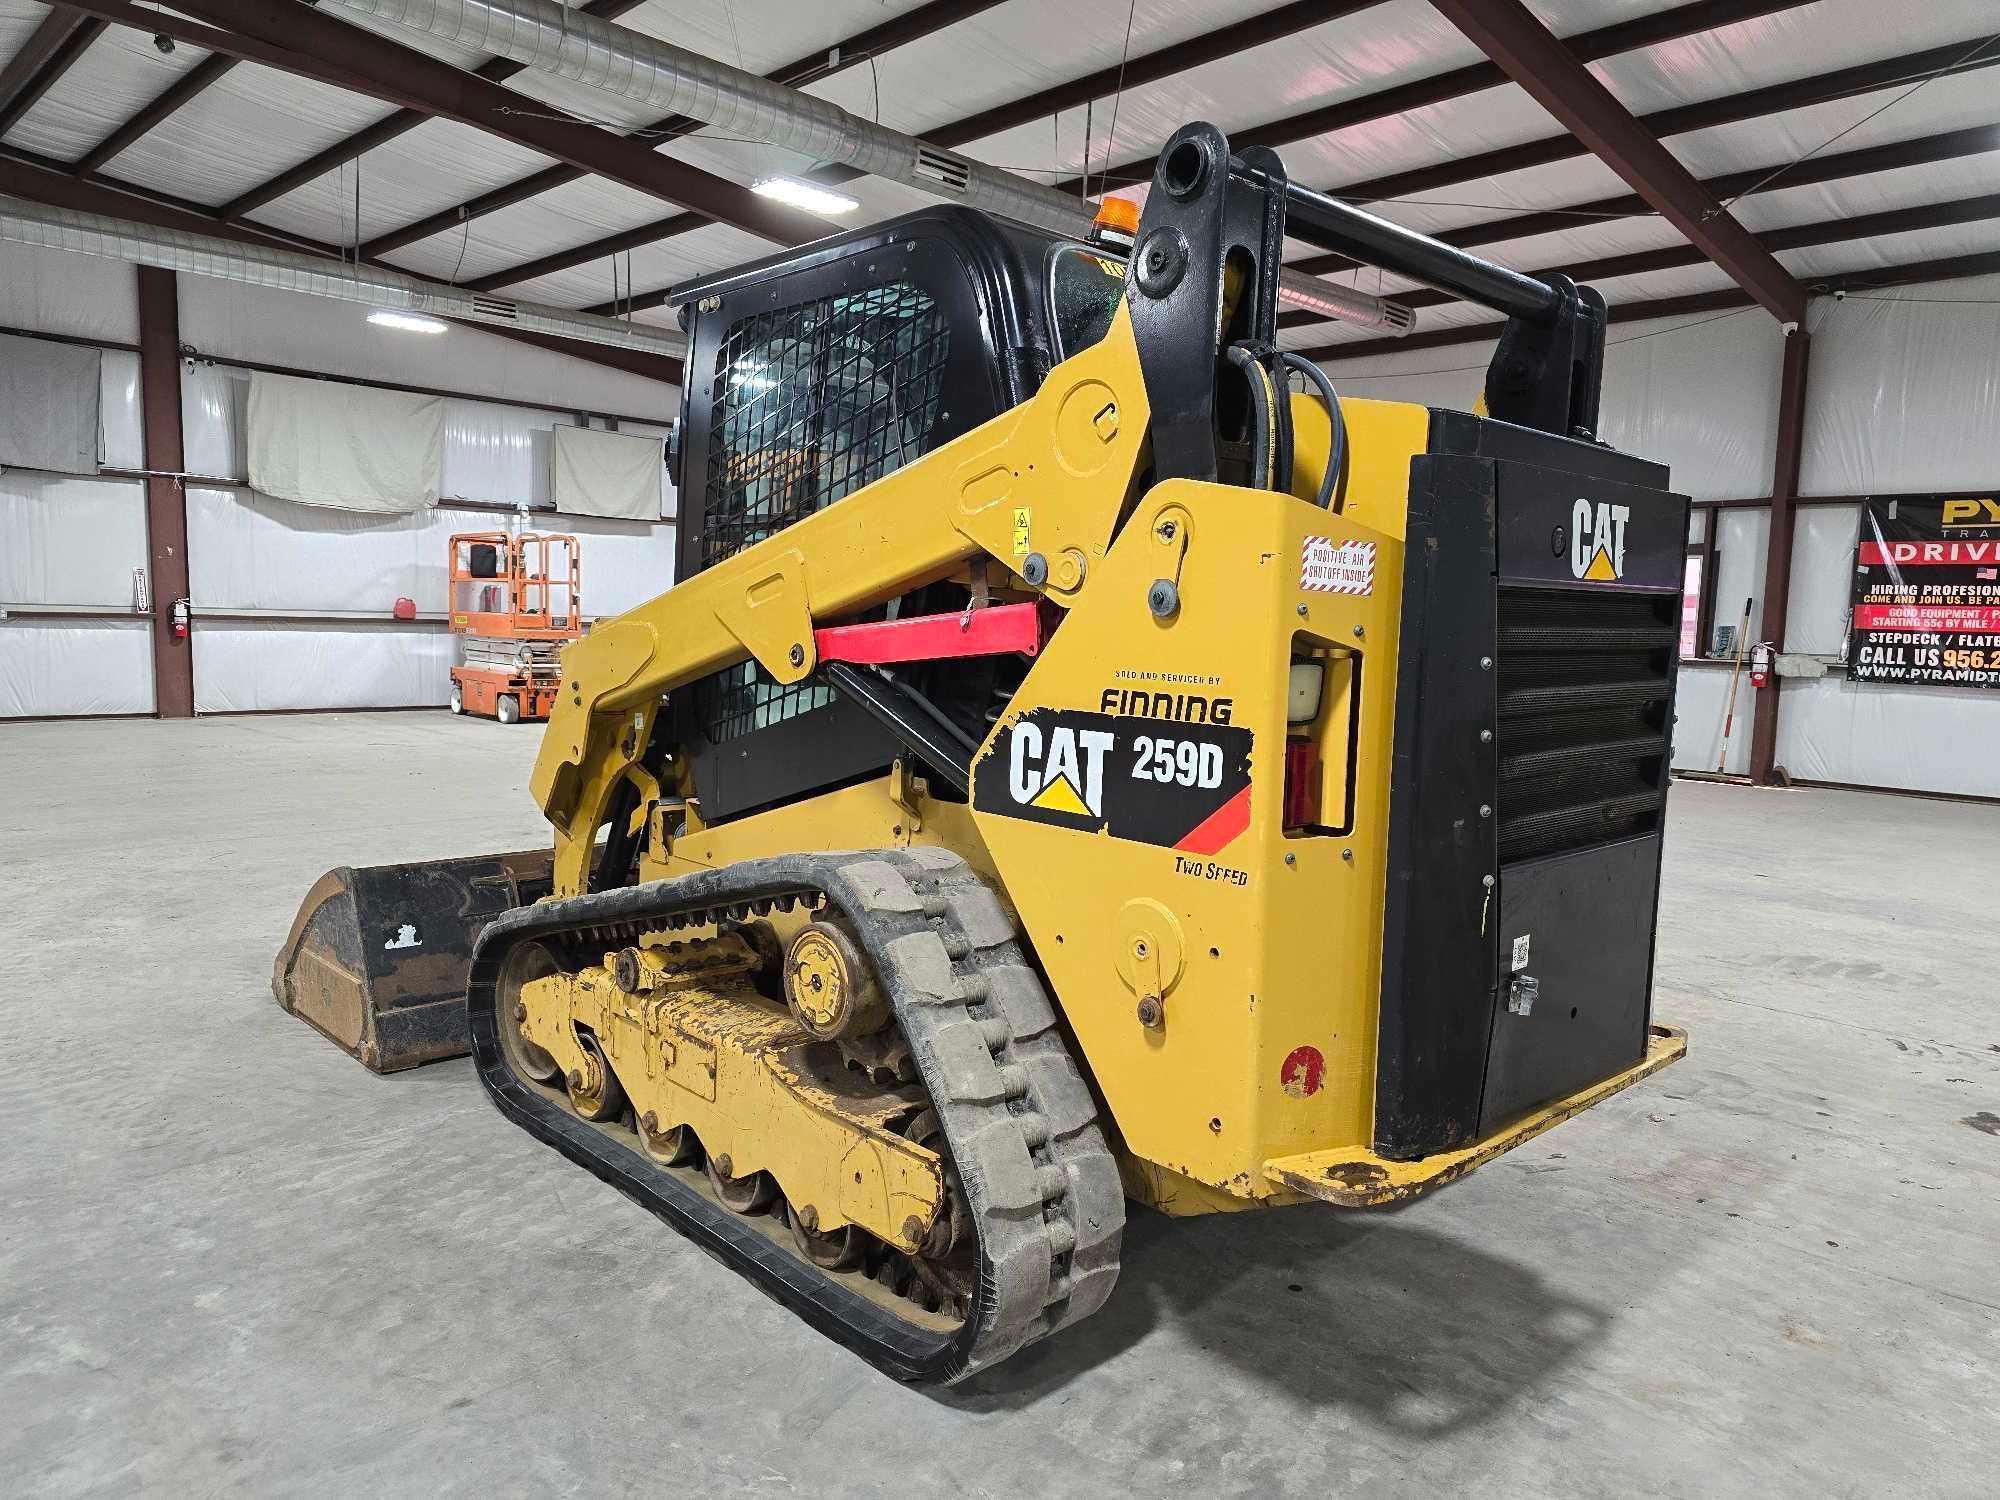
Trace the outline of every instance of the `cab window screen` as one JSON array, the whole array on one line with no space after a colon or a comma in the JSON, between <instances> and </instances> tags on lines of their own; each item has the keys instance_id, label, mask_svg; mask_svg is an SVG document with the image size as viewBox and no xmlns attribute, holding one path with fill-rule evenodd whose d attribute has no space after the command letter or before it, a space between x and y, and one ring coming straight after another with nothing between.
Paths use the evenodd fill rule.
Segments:
<instances>
[{"instance_id":1,"label":"cab window screen","mask_svg":"<svg viewBox=\"0 0 2000 1500\"><path fill-rule=\"evenodd\" d=\"M1066 247L1055 252L1051 265L1051 296L1061 358L1067 358L1101 340L1110 328L1124 290L1125 267L1121 262L1083 249Z\"/></svg>"},{"instance_id":2,"label":"cab window screen","mask_svg":"<svg viewBox=\"0 0 2000 1500\"><path fill-rule=\"evenodd\" d=\"M706 568L921 456L933 445L950 332L931 296L906 281L754 315L735 323L721 345L715 367L702 557Z\"/></svg>"},{"instance_id":3,"label":"cab window screen","mask_svg":"<svg viewBox=\"0 0 2000 1500\"><path fill-rule=\"evenodd\" d=\"M714 371L701 566L709 567L920 457L940 440L939 409L950 331L933 297L906 280L750 316L733 324L720 346ZM704 681L698 694L705 730L718 742L796 717L831 700L833 690L821 683L780 686L748 661Z\"/></svg>"}]
</instances>

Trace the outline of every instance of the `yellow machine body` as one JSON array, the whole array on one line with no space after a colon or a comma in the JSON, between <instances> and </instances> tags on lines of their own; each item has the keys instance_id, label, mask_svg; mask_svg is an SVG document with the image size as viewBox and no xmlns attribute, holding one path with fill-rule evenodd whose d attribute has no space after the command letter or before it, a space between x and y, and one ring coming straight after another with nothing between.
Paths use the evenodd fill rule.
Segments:
<instances>
[{"instance_id":1,"label":"yellow machine body","mask_svg":"<svg viewBox=\"0 0 2000 1500\"><path fill-rule=\"evenodd\" d=\"M812 670L814 626L953 572L978 555L1011 568L1031 546L1084 559L1074 588L1049 592L1068 614L980 754L996 755L1015 722L1041 708L1098 713L1125 694L1162 695L1167 714L1224 711L1251 735L1249 815L1224 844L1196 853L1031 820L1002 809L932 799L903 772L711 828L663 788L650 796L641 878L660 879L786 851L926 844L951 849L992 879L1025 928L1117 1132L1128 1192L1171 1213L1208 1212L1311 1196L1360 1207L1452 1178L1547 1126L1518 1122L1466 1151L1386 1165L1371 1150L1405 511L1411 462L1425 451L1429 412L1419 405L1343 400L1352 463L1342 512L1332 516L1298 496L1183 480L1156 485L1129 505L1147 404L1128 318L1122 313L1102 343L1056 368L1034 400L594 632L567 652L564 691L533 780L556 832L556 894L581 891L586 840L619 778L634 774L658 696L748 654L782 683ZM1311 733L1320 746L1321 806L1342 809L1347 834L1286 832L1279 815L1289 664L1302 651L1326 657L1328 681ZM1373 584L1365 594L1305 591L1298 563L1309 537L1373 548ZM1316 483L1328 446L1324 407L1296 395L1300 487ZM1170 623L1148 611L1148 585L1173 578L1182 604ZM1684 1042L1660 1037L1618 1088L1680 1055ZM1137 1008L1149 996L1161 1006L1158 1024L1142 1023ZM1595 1086L1556 1118L1615 1090ZM776 1139L753 1150L760 1161L785 1149Z\"/></svg>"},{"instance_id":2,"label":"yellow machine body","mask_svg":"<svg viewBox=\"0 0 2000 1500\"><path fill-rule=\"evenodd\" d=\"M673 1224L817 1327L904 1379L957 1380L1090 1313L1111 1293L1128 1197L1180 1216L1315 1199L1354 1208L1395 1202L1452 1180L1683 1055L1683 1035L1651 1024L1652 958L1687 507L1661 467L1594 443L1604 303L1561 278L1537 283L1285 184L1277 157L1191 124L1164 150L1130 261L961 209L928 211L685 287L691 380L684 407L682 581L569 645L529 788L554 833L548 864L505 886L491 868L336 872L302 911L273 982L300 1014L376 1013L375 1066L429 1022L461 1023L482 1084L508 1118ZM1391 259L1507 308L1488 417L1339 395L1318 365L1276 349L1278 266L1291 226L1390 246ZM435 950L465 982L462 1012L420 983Z\"/></svg>"}]
</instances>

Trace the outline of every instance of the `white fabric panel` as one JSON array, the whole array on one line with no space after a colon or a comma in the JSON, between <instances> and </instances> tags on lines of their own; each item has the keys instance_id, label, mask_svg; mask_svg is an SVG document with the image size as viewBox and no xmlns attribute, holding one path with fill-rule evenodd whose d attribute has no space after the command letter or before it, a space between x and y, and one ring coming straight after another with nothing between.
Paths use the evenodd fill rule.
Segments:
<instances>
[{"instance_id":1,"label":"white fabric panel","mask_svg":"<svg viewBox=\"0 0 2000 1500\"><path fill-rule=\"evenodd\" d=\"M550 504L551 435L556 427L573 424L574 419L552 411L539 411L450 398L445 404L443 496L497 503L543 506Z\"/></svg>"},{"instance_id":2,"label":"white fabric panel","mask_svg":"<svg viewBox=\"0 0 2000 1500\"><path fill-rule=\"evenodd\" d=\"M1808 506L1795 509L1793 553L1784 647L1791 652L1830 656L1841 654L1845 639L1860 508L1856 506Z\"/></svg>"},{"instance_id":3,"label":"white fabric panel","mask_svg":"<svg viewBox=\"0 0 2000 1500\"><path fill-rule=\"evenodd\" d=\"M1733 509L1718 512L1716 588L1712 619L1713 625L1741 626L1744 599L1753 599L1749 640L1752 645L1761 639L1763 607L1763 574L1769 530L1769 513L1766 509Z\"/></svg>"},{"instance_id":4,"label":"white fabric panel","mask_svg":"<svg viewBox=\"0 0 2000 1500\"><path fill-rule=\"evenodd\" d=\"M139 384L139 356L133 352L108 349L101 354L98 452L105 468L137 469L144 466L144 436Z\"/></svg>"},{"instance_id":5,"label":"white fabric panel","mask_svg":"<svg viewBox=\"0 0 2000 1500\"><path fill-rule=\"evenodd\" d=\"M1954 282L1918 285L1816 304L1801 485L1805 494L1836 495L1909 492L1990 485L2000 481L1992 435L2000 429L2000 304L2000 275Z\"/></svg>"},{"instance_id":6,"label":"white fabric panel","mask_svg":"<svg viewBox=\"0 0 2000 1500\"><path fill-rule=\"evenodd\" d=\"M73 478L18 470L0 471L0 604L44 604L123 609L133 604L133 569L148 564L144 486L140 481Z\"/></svg>"},{"instance_id":7,"label":"white fabric panel","mask_svg":"<svg viewBox=\"0 0 2000 1500\"><path fill-rule=\"evenodd\" d=\"M367 323L365 307L187 275L180 279L181 339L220 360L237 359L347 376L544 403L559 410L585 409L668 420L679 410L677 388L577 358L523 345L476 330L455 326L438 335L417 335ZM223 83L243 73L266 70L236 69Z\"/></svg>"},{"instance_id":8,"label":"white fabric panel","mask_svg":"<svg viewBox=\"0 0 2000 1500\"><path fill-rule=\"evenodd\" d=\"M0 246L0 325L129 344L137 343L137 280L134 268L120 261L32 248L10 243Z\"/></svg>"},{"instance_id":9,"label":"white fabric panel","mask_svg":"<svg viewBox=\"0 0 2000 1500\"><path fill-rule=\"evenodd\" d=\"M189 488L187 498L192 600L197 610L284 610L304 613L354 611L389 613L398 597L411 597L422 611L440 613L446 608L444 579L447 538L452 530L492 529L496 517L443 511L392 515L346 512L300 505L244 489L225 490Z\"/></svg>"},{"instance_id":10,"label":"white fabric panel","mask_svg":"<svg viewBox=\"0 0 2000 1500\"><path fill-rule=\"evenodd\" d=\"M281 622L196 620L192 639L196 712L396 707L446 704L449 697L449 671L455 660L456 639L445 628L366 624L303 626Z\"/></svg>"},{"instance_id":11,"label":"white fabric panel","mask_svg":"<svg viewBox=\"0 0 2000 1500\"><path fill-rule=\"evenodd\" d=\"M16 466L61 473L94 475L98 466L100 355L98 349L0 334L0 466Z\"/></svg>"},{"instance_id":12,"label":"white fabric panel","mask_svg":"<svg viewBox=\"0 0 2000 1500\"><path fill-rule=\"evenodd\" d=\"M185 470L190 474L221 479L248 480L248 409L251 374L245 370L199 360L182 365L181 398Z\"/></svg>"},{"instance_id":13,"label":"white fabric panel","mask_svg":"<svg viewBox=\"0 0 2000 1500\"><path fill-rule=\"evenodd\" d=\"M661 503L660 516L678 519L677 493L663 460L660 467ZM622 423L619 429L626 434L657 439L662 445L662 455L664 460L664 447L672 429L669 425L632 423Z\"/></svg>"},{"instance_id":14,"label":"white fabric panel","mask_svg":"<svg viewBox=\"0 0 2000 1500\"><path fill-rule=\"evenodd\" d=\"M657 438L564 426L554 432L551 495L559 512L640 520L657 520L662 513L664 464L663 443Z\"/></svg>"},{"instance_id":15,"label":"white fabric panel","mask_svg":"<svg viewBox=\"0 0 2000 1500\"><path fill-rule=\"evenodd\" d=\"M2000 693L1975 688L1903 687L1851 682L1841 675L1787 682L1782 692L1776 760L1794 778L1974 796L2000 797L2000 759L1993 752L2000 715Z\"/></svg>"},{"instance_id":16,"label":"white fabric panel","mask_svg":"<svg viewBox=\"0 0 2000 1500\"><path fill-rule=\"evenodd\" d=\"M670 525L646 525L576 516L562 521L562 528L578 536L581 581L581 611L586 618L599 619L625 612L660 595L674 584L676 569L676 530Z\"/></svg>"},{"instance_id":17,"label":"white fabric panel","mask_svg":"<svg viewBox=\"0 0 2000 1500\"><path fill-rule=\"evenodd\" d=\"M252 377L248 412L250 480L263 493L307 504L375 512L407 512L435 505L441 487L444 398L255 372Z\"/></svg>"},{"instance_id":18,"label":"white fabric panel","mask_svg":"<svg viewBox=\"0 0 2000 1500\"><path fill-rule=\"evenodd\" d=\"M1606 353L1599 436L1615 448L1670 465L1672 489L1697 499L1737 499L1769 494L1783 338L1775 321L1762 315L1722 319L1689 327L1686 320L1655 320L1618 329Z\"/></svg>"},{"instance_id":19,"label":"white fabric panel","mask_svg":"<svg viewBox=\"0 0 2000 1500\"><path fill-rule=\"evenodd\" d=\"M465 499L504 504L549 505L550 435L556 426L574 424L574 415L556 410L536 410L458 398L445 398L440 500ZM245 369L202 361L183 374L183 420L188 472L218 478L247 479L246 413L251 373Z\"/></svg>"},{"instance_id":20,"label":"white fabric panel","mask_svg":"<svg viewBox=\"0 0 2000 1500\"><path fill-rule=\"evenodd\" d=\"M307 614L328 612L389 613L397 597L413 598L420 613L440 616L447 608L447 547L451 534L503 529L507 519L490 513L448 508L397 516L375 516L302 506L244 490L190 488L187 496L192 596L197 612L269 610ZM664 592L675 579L675 535L673 527L576 516L559 525L579 537L582 612L593 619L621 612ZM533 520L536 529L555 529L552 517Z\"/></svg>"},{"instance_id":21,"label":"white fabric panel","mask_svg":"<svg viewBox=\"0 0 2000 1500\"><path fill-rule=\"evenodd\" d=\"M1678 673L1671 762L1674 769L1715 773L1721 746L1731 675L1730 668L1684 668ZM1749 748L1755 714L1753 689L1749 685L1747 664L1738 681L1733 723L1731 727L1724 769L1731 774L1748 774Z\"/></svg>"},{"instance_id":22,"label":"white fabric panel","mask_svg":"<svg viewBox=\"0 0 2000 1500\"><path fill-rule=\"evenodd\" d=\"M149 621L76 620L57 616L0 618L0 718L28 716L149 713L154 709L150 628Z\"/></svg>"}]
</instances>

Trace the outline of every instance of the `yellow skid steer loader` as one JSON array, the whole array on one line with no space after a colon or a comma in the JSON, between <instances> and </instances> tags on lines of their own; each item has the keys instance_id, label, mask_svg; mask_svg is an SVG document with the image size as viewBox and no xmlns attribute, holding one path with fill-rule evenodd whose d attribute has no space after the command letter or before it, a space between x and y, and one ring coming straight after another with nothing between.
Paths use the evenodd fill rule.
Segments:
<instances>
[{"instance_id":1,"label":"yellow skid steer loader","mask_svg":"<svg viewBox=\"0 0 2000 1500\"><path fill-rule=\"evenodd\" d=\"M1564 277L1524 277L1289 183L1279 158L1191 124L1164 150L1130 253L948 208L922 211L693 283L677 294L690 352L672 463L679 488L681 583L571 646L531 786L554 831L550 852L329 875L278 957L278 998L383 1071L467 1047L501 1112L681 1230L818 1327L904 1379L955 1380L1093 1311L1112 1290L1127 1197L1178 1215L1296 1202L1385 1205L1448 1181L1682 1055L1682 1034L1652 1023L1650 997L1686 513L1663 468L1595 441L1605 304ZM1277 273L1288 236L1506 313L1480 414L1340 396L1315 363L1278 349Z\"/></svg>"}]
</instances>

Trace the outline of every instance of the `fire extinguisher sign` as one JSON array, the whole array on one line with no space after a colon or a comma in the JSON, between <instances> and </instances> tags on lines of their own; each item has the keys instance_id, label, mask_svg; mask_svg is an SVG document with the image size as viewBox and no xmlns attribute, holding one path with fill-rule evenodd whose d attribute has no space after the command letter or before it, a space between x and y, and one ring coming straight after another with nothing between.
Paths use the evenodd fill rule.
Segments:
<instances>
[{"instance_id":1,"label":"fire extinguisher sign","mask_svg":"<svg viewBox=\"0 0 2000 1500\"><path fill-rule=\"evenodd\" d=\"M1864 502L1857 544L1847 660L1850 681L2000 688L2000 494L1882 499Z\"/></svg>"}]
</instances>

